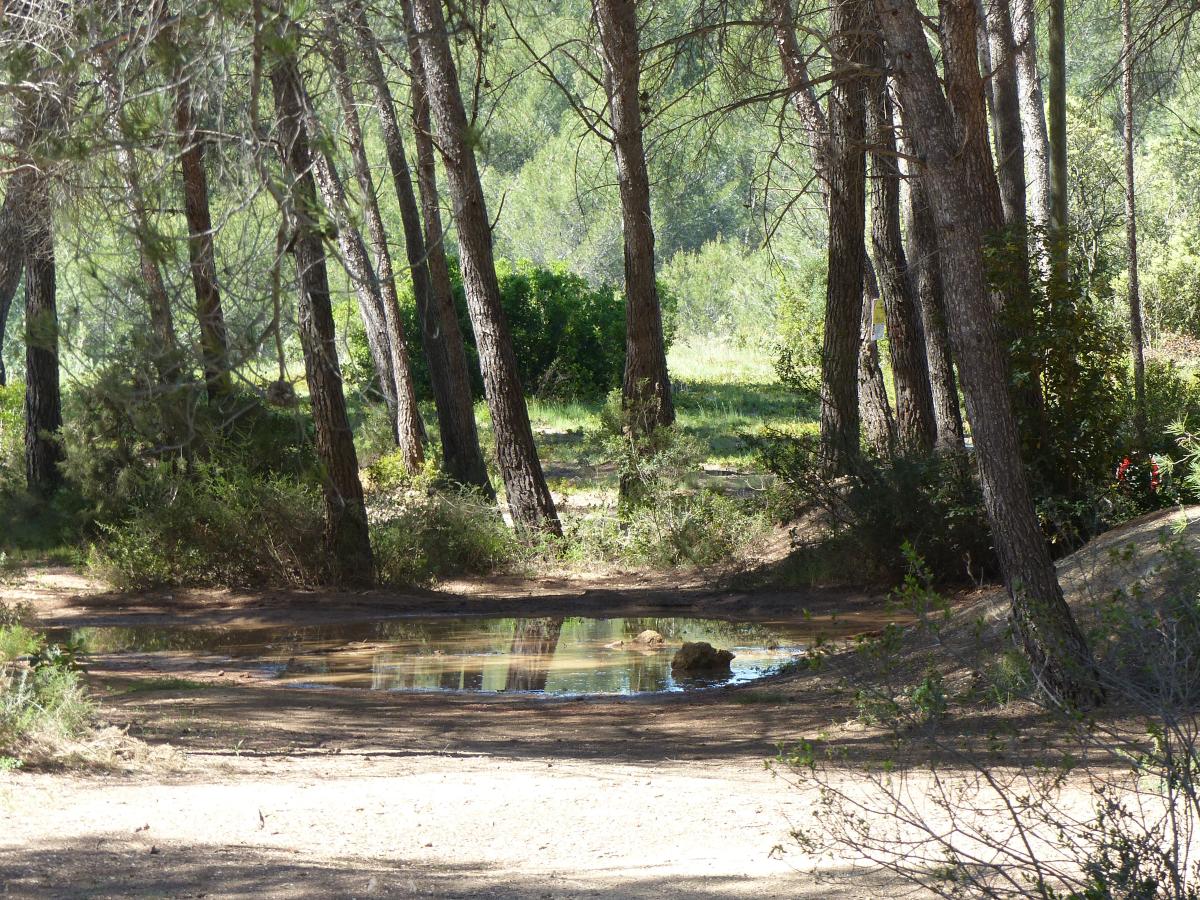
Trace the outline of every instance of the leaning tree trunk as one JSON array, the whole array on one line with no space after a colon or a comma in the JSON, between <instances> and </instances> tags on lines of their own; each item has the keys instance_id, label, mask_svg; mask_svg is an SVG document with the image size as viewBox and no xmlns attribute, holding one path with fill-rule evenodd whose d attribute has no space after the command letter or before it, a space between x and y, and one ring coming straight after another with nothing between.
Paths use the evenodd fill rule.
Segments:
<instances>
[{"instance_id":1,"label":"leaning tree trunk","mask_svg":"<svg viewBox=\"0 0 1200 900\"><path fill-rule=\"evenodd\" d=\"M884 70L882 39L872 18L867 54L870 66L866 106L867 138L871 151L871 195L873 255L884 307L896 398L897 443L903 452L924 455L933 449L937 437L932 395L919 315L904 249L900 213L900 177L893 105Z\"/></svg>"},{"instance_id":2,"label":"leaning tree trunk","mask_svg":"<svg viewBox=\"0 0 1200 900\"><path fill-rule=\"evenodd\" d=\"M270 76L275 100L281 159L291 181L287 201L294 231L293 249L300 287L298 323L315 428L316 448L323 467L326 516L326 539L339 581L351 583L373 582L374 570L366 512L353 437L347 416L338 361L317 193L312 173L313 163L306 130L303 85L295 58L285 55L275 60ZM285 20L281 44L294 38L293 28Z\"/></svg>"},{"instance_id":3,"label":"leaning tree trunk","mask_svg":"<svg viewBox=\"0 0 1200 900\"><path fill-rule=\"evenodd\" d=\"M400 309L391 255L368 158L338 21L327 4L326 51L333 70L334 84L343 112L355 175L362 195L362 212L376 262L378 276L377 287L380 297L394 381L393 389L396 399L396 436L409 472L417 472L424 463L424 428L418 408L407 340L400 317Z\"/></svg>"},{"instance_id":4,"label":"leaning tree trunk","mask_svg":"<svg viewBox=\"0 0 1200 900\"><path fill-rule=\"evenodd\" d=\"M540 463L517 370L515 354L502 306L494 261L490 222L440 0L412 0L411 8L430 105L436 119L436 133L453 198L461 258L462 273L496 440L498 460L512 517L518 527L561 534L561 526Z\"/></svg>"},{"instance_id":5,"label":"leaning tree trunk","mask_svg":"<svg viewBox=\"0 0 1200 900\"><path fill-rule=\"evenodd\" d=\"M986 27L992 70L991 78L998 178L1005 222L1014 235L1025 235L1027 204L1024 162L1025 153L1022 127L1017 55L1009 4L1009 0L984 0L986 7Z\"/></svg>"},{"instance_id":6,"label":"leaning tree trunk","mask_svg":"<svg viewBox=\"0 0 1200 900\"><path fill-rule=\"evenodd\" d=\"M1126 225L1129 277L1127 290L1131 331L1130 336L1134 370L1134 422L1136 439L1143 448L1146 442L1146 411L1144 343L1138 268L1138 237L1136 213L1135 179L1134 57L1131 0L1121 0L1123 46L1122 51L1122 92L1124 111L1124 149Z\"/></svg>"},{"instance_id":7,"label":"leaning tree trunk","mask_svg":"<svg viewBox=\"0 0 1200 900\"><path fill-rule=\"evenodd\" d=\"M1036 226L1046 227L1050 219L1050 198L1049 143L1043 94L1038 64L1035 0L1010 0L1019 95L1020 113L1023 134L1029 215Z\"/></svg>"},{"instance_id":8,"label":"leaning tree trunk","mask_svg":"<svg viewBox=\"0 0 1200 900\"><path fill-rule=\"evenodd\" d=\"M179 73L175 99L175 117L177 137L180 145L180 164L185 216L188 229L188 245L191 276L194 290L206 389L210 402L228 394L232 389L228 351L228 339L216 268L215 239L211 217L205 155L205 140L196 126L192 87L184 73Z\"/></svg>"},{"instance_id":9,"label":"leaning tree trunk","mask_svg":"<svg viewBox=\"0 0 1200 900\"><path fill-rule=\"evenodd\" d=\"M594 0L593 9L600 37L605 87L608 97L622 214L624 249L626 311L626 356L623 383L623 408L636 432L645 434L657 426L671 425L675 418L666 361L661 311L655 275L654 234L651 216L649 179L642 136L639 38L635 0Z\"/></svg>"},{"instance_id":10,"label":"leaning tree trunk","mask_svg":"<svg viewBox=\"0 0 1200 900\"><path fill-rule=\"evenodd\" d=\"M8 180L4 201L0 208L0 387L7 385L7 374L4 362L3 351L7 324L12 303L18 289L24 269L23 232L23 219L30 179L14 174Z\"/></svg>"},{"instance_id":11,"label":"leaning tree trunk","mask_svg":"<svg viewBox=\"0 0 1200 900\"><path fill-rule=\"evenodd\" d=\"M867 0L835 0L831 15L833 64L841 69L830 97L828 278L823 341L820 424L822 453L831 472L851 471L859 452L860 430L857 378L863 303L865 207L865 82L858 68L863 61Z\"/></svg>"},{"instance_id":12,"label":"leaning tree trunk","mask_svg":"<svg viewBox=\"0 0 1200 900\"><path fill-rule=\"evenodd\" d=\"M982 191L970 162L959 155L960 144L924 33L921 15L914 0L874 0L892 57L902 102L910 113L938 235L951 337L963 384L993 538L1011 599L1014 620L1038 680L1052 696L1079 708L1102 703L1103 693L1087 643L1063 598L1049 550L1041 532L1020 456L1020 443L1006 381L1007 368L997 334L985 276L981 224L977 204Z\"/></svg>"},{"instance_id":13,"label":"leaning tree trunk","mask_svg":"<svg viewBox=\"0 0 1200 900\"><path fill-rule=\"evenodd\" d=\"M415 37L410 35L409 46L412 60L413 114L418 150L418 171L423 197L430 196L425 229L434 239L426 242L390 85L382 64L378 44L360 1L354 0L348 8L368 79L374 91L387 159L399 206L416 305L438 420L444 470L455 481L478 488L490 499L495 497L479 442L466 355L453 299L442 239L433 144L429 136L429 114Z\"/></svg>"}]
</instances>

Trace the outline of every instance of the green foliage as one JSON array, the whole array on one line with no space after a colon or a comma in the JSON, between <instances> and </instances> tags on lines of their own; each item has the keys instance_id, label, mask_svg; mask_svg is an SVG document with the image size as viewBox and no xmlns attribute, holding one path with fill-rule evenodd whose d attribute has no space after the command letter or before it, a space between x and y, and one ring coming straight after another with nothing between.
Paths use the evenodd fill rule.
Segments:
<instances>
[{"instance_id":1,"label":"green foliage","mask_svg":"<svg viewBox=\"0 0 1200 900\"><path fill-rule=\"evenodd\" d=\"M120 511L103 520L88 562L93 568L122 587L137 588L166 584L260 585L264 584L305 585L320 583L328 572L323 540L323 506L319 487L287 476L261 475L236 464L197 463L186 469L164 461L144 467Z\"/></svg>"},{"instance_id":2,"label":"green foliage","mask_svg":"<svg viewBox=\"0 0 1200 900\"><path fill-rule=\"evenodd\" d=\"M0 626L0 665L37 652L42 644L41 636L28 627L18 624Z\"/></svg>"},{"instance_id":3,"label":"green foliage","mask_svg":"<svg viewBox=\"0 0 1200 900\"><path fill-rule=\"evenodd\" d=\"M779 338L775 372L782 383L802 396L811 399L819 396L824 316L826 261L815 257L810 259L785 284L779 310Z\"/></svg>"},{"instance_id":4,"label":"green foliage","mask_svg":"<svg viewBox=\"0 0 1200 900\"><path fill-rule=\"evenodd\" d=\"M0 750L19 758L23 746L31 742L41 743L77 737L85 728L92 714L93 706L77 673L73 670L51 665L29 668L0 665Z\"/></svg>"},{"instance_id":5,"label":"green foliage","mask_svg":"<svg viewBox=\"0 0 1200 900\"><path fill-rule=\"evenodd\" d=\"M0 387L0 495L11 494L24 489L25 485L24 452L24 384L13 383Z\"/></svg>"},{"instance_id":6,"label":"green foliage","mask_svg":"<svg viewBox=\"0 0 1200 900\"><path fill-rule=\"evenodd\" d=\"M880 575L894 580L903 574L908 564L903 544L924 559L938 579L958 583L997 572L980 488L967 461L957 456L876 458L865 453L854 474L831 480L824 470L817 435L796 436L769 430L751 440L765 469L781 479L774 512L784 521L811 507L822 512L836 535L845 533L858 548L856 567L861 576Z\"/></svg>"},{"instance_id":7,"label":"green foliage","mask_svg":"<svg viewBox=\"0 0 1200 900\"><path fill-rule=\"evenodd\" d=\"M521 381L527 393L542 398L571 399L598 399L620 384L624 366L625 312L623 297L608 284L594 286L559 263L541 267L525 259L514 262L497 260L502 306L510 329ZM345 370L349 381L368 385L374 381L374 369L361 320L348 316L349 361ZM456 306L472 372L474 395L483 396L475 342L458 265L452 260L451 275ZM414 343L422 337L410 284L401 299L404 328ZM428 368L422 353L412 353L413 376L423 396L430 396ZM673 330L674 295L664 286L659 287L668 344Z\"/></svg>"}]
</instances>

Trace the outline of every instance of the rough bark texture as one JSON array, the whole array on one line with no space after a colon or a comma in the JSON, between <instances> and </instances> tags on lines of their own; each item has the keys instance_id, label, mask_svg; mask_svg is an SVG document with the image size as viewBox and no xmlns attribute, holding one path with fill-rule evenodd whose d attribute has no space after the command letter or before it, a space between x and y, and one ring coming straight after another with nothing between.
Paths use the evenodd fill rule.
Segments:
<instances>
[{"instance_id":1,"label":"rough bark texture","mask_svg":"<svg viewBox=\"0 0 1200 900\"><path fill-rule=\"evenodd\" d=\"M519 527L561 534L561 526L538 458L517 368L512 342L500 301L500 292L495 270L490 223L459 86L458 77L439 0L412 0L411 8L430 105L436 121L435 129L454 204L463 279L496 440L498 460L513 520Z\"/></svg>"},{"instance_id":2,"label":"rough bark texture","mask_svg":"<svg viewBox=\"0 0 1200 900\"><path fill-rule=\"evenodd\" d=\"M1027 217L1027 205L1024 163L1024 145L1021 115L1020 93L1017 72L1017 57L1009 4L1008 0L984 0L988 43L990 50L992 95L998 181L1006 225L1018 233L1024 234Z\"/></svg>"},{"instance_id":3,"label":"rough bark texture","mask_svg":"<svg viewBox=\"0 0 1200 900\"><path fill-rule=\"evenodd\" d=\"M976 202L984 236L998 233L1004 226L1003 209L989 142L984 80L980 74L978 41L979 21L975 0L939 0L939 24L945 71L946 93L963 164L980 192Z\"/></svg>"},{"instance_id":4,"label":"rough bark texture","mask_svg":"<svg viewBox=\"0 0 1200 900\"><path fill-rule=\"evenodd\" d=\"M908 259L919 307L936 424L936 449L940 452L956 452L964 448L964 432L947 326L936 231L922 175L910 169L906 181L908 192ZM904 115L904 150L910 160L916 159L917 153L908 125L909 116Z\"/></svg>"},{"instance_id":5,"label":"rough bark texture","mask_svg":"<svg viewBox=\"0 0 1200 900\"><path fill-rule=\"evenodd\" d=\"M896 423L899 450L906 453L928 454L936 442L936 428L929 375L919 314L904 248L900 212L900 176L893 104L884 70L882 39L872 18L872 33L867 45L867 57L870 67L866 108L867 138L871 151L871 177L872 243L875 269L884 306L896 401Z\"/></svg>"},{"instance_id":6,"label":"rough bark texture","mask_svg":"<svg viewBox=\"0 0 1200 900\"><path fill-rule=\"evenodd\" d=\"M58 435L62 425L58 346L59 331L56 303L56 267L49 188L43 172L32 177L26 206L25 281L25 343L26 347L25 440L26 482L31 492L45 495L50 493L62 482L58 466L63 457Z\"/></svg>"},{"instance_id":7,"label":"rough bark texture","mask_svg":"<svg viewBox=\"0 0 1200 900\"><path fill-rule=\"evenodd\" d=\"M181 149L180 163L191 275L196 301L196 310L207 393L211 401L231 391L228 355L228 341L220 291L218 285L214 239L209 200L209 189L205 164L205 141L196 128L191 86L187 79L181 79L176 89L175 106L176 130Z\"/></svg>"},{"instance_id":8,"label":"rough bark texture","mask_svg":"<svg viewBox=\"0 0 1200 900\"><path fill-rule=\"evenodd\" d=\"M962 380L994 543L1011 597L1014 620L1038 679L1053 696L1082 708L1101 702L1104 697L1087 644L1064 600L1049 552L1039 525L1021 461L1017 429L1006 384L1006 362L997 337L985 278L980 217L975 202L981 193L971 166L962 158L946 98L942 95L918 10L913 0L874 0L895 65L896 78L921 155L938 237L951 337Z\"/></svg>"},{"instance_id":9,"label":"rough bark texture","mask_svg":"<svg viewBox=\"0 0 1200 900\"><path fill-rule=\"evenodd\" d=\"M822 452L832 472L850 471L859 452L860 424L857 383L863 303L865 207L865 79L857 67L863 61L867 0L836 0L831 11L832 52L835 66L840 69L830 98L828 278L823 341L820 425Z\"/></svg>"},{"instance_id":10,"label":"rough bark texture","mask_svg":"<svg viewBox=\"0 0 1200 900\"><path fill-rule=\"evenodd\" d=\"M1048 52L1048 129L1050 172L1049 186L1050 198L1048 226L1051 232L1052 256L1055 271L1064 278L1067 264L1065 234L1068 223L1067 121L1066 92L1065 19L1064 0L1049 0Z\"/></svg>"},{"instance_id":11,"label":"rough bark texture","mask_svg":"<svg viewBox=\"0 0 1200 900\"><path fill-rule=\"evenodd\" d=\"M391 176L400 210L417 309L438 420L444 471L455 481L478 488L489 498L495 497L479 443L467 359L452 296L442 238L434 153L430 132L429 113L416 41L411 35L413 116L418 151L418 167L423 199L428 195L424 233L391 89L382 63L376 38L361 4L355 0L348 8L367 76L373 90ZM438 289L432 271L438 271Z\"/></svg>"},{"instance_id":12,"label":"rough bark texture","mask_svg":"<svg viewBox=\"0 0 1200 900\"><path fill-rule=\"evenodd\" d=\"M645 432L674 422L674 411L664 345L661 311L656 281L654 247L655 239L651 216L650 187L642 135L642 119L639 81L641 64L635 0L594 0L593 9L599 32L622 211L626 309L626 356L623 383L623 406L638 431Z\"/></svg>"},{"instance_id":13,"label":"rough bark texture","mask_svg":"<svg viewBox=\"0 0 1200 900\"><path fill-rule=\"evenodd\" d=\"M340 35L340 23L330 12L327 4L326 50L333 72L334 84L343 112L354 171L362 197L362 213L376 263L377 281L394 381L393 389L396 397L395 434L409 472L418 471L424 462L424 427L420 416L412 373L407 339L403 328L391 254L374 184L346 59L345 46Z\"/></svg>"},{"instance_id":14,"label":"rough bark texture","mask_svg":"<svg viewBox=\"0 0 1200 900\"><path fill-rule=\"evenodd\" d=\"M1144 342L1138 268L1138 234L1136 214L1135 183L1134 47L1133 40L1131 0L1121 0L1123 44L1122 63L1122 92L1124 111L1124 151L1127 249L1129 278L1128 285L1131 349L1133 358L1135 403L1134 410L1135 434L1140 445L1145 446L1146 436L1146 412Z\"/></svg>"},{"instance_id":15,"label":"rough bark texture","mask_svg":"<svg viewBox=\"0 0 1200 900\"><path fill-rule=\"evenodd\" d=\"M862 296L857 384L858 398L863 436L868 447L879 457L888 458L894 454L897 444L896 426L889 404L885 382L880 363L880 355L874 333L874 310L879 293L873 279L869 278Z\"/></svg>"},{"instance_id":16,"label":"rough bark texture","mask_svg":"<svg viewBox=\"0 0 1200 900\"><path fill-rule=\"evenodd\" d=\"M4 362L3 351L7 324L12 302L19 287L24 268L22 219L30 180L15 174L8 179L3 205L0 205L0 386L7 385L7 374Z\"/></svg>"},{"instance_id":17,"label":"rough bark texture","mask_svg":"<svg viewBox=\"0 0 1200 900\"><path fill-rule=\"evenodd\" d=\"M1045 227L1049 222L1049 148L1043 94L1038 66L1035 0L1010 0L1016 58L1015 57L1025 158L1028 213L1035 225Z\"/></svg>"},{"instance_id":18,"label":"rough bark texture","mask_svg":"<svg viewBox=\"0 0 1200 900\"><path fill-rule=\"evenodd\" d=\"M366 512L354 443L347 415L337 354L323 242L305 118L302 81L295 59L285 56L275 60L270 76L274 95L282 161L291 182L288 213L294 233L292 244L300 286L297 316L315 429L316 447L324 469L324 492L326 511L326 536L339 580L349 583L370 583L374 575Z\"/></svg>"}]
</instances>

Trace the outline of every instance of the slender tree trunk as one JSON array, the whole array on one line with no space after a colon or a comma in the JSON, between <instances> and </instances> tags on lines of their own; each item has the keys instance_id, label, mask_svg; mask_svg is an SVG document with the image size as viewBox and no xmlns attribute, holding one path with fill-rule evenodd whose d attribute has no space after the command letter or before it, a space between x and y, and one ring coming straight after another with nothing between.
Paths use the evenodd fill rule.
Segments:
<instances>
[{"instance_id":1,"label":"slender tree trunk","mask_svg":"<svg viewBox=\"0 0 1200 900\"><path fill-rule=\"evenodd\" d=\"M936 440L936 428L930 382L918 310L904 250L900 213L900 177L893 105L884 69L882 39L872 16L872 33L868 42L867 57L870 68L866 109L867 137L871 152L871 195L873 256L884 306L896 399L896 417L899 448L906 453L923 455L932 451Z\"/></svg>"},{"instance_id":2,"label":"slender tree trunk","mask_svg":"<svg viewBox=\"0 0 1200 900\"><path fill-rule=\"evenodd\" d=\"M23 246L23 219L30 179L14 174L8 179L4 201L0 208L0 387L8 384L3 355L4 343L9 313L23 274L25 257Z\"/></svg>"},{"instance_id":3,"label":"slender tree trunk","mask_svg":"<svg viewBox=\"0 0 1200 900\"><path fill-rule=\"evenodd\" d=\"M401 214L407 256L438 420L444 470L456 481L479 488L489 499L495 497L479 443L466 353L453 301L441 232L434 153L430 132L428 103L422 88L423 79L416 39L410 36L409 48L412 55L413 114L417 145L424 144L425 162L418 162L423 198L427 193L431 199L425 214L426 233L432 233L434 239L426 241L390 85L382 65L377 41L361 3L356 0L348 7L360 51L375 96L387 159ZM438 273L438 286L435 291L434 268Z\"/></svg>"},{"instance_id":4,"label":"slender tree trunk","mask_svg":"<svg viewBox=\"0 0 1200 900\"><path fill-rule=\"evenodd\" d=\"M1051 248L1051 269L1057 282L1065 283L1068 273L1067 243L1068 203L1065 19L1064 0L1049 0L1048 57L1048 136L1050 151L1050 203L1048 224Z\"/></svg>"},{"instance_id":5,"label":"slender tree trunk","mask_svg":"<svg viewBox=\"0 0 1200 900\"><path fill-rule=\"evenodd\" d=\"M1020 455L1020 444L1006 381L1006 361L997 336L985 277L981 225L975 202L981 191L972 165L959 154L960 145L925 37L921 17L914 0L874 0L892 57L902 101L911 116L937 230L952 341L964 388L988 514L999 559L1012 600L1013 617L1039 681L1051 695L1080 708L1102 703L1103 694L1088 646L1064 600L1051 557L1039 526Z\"/></svg>"},{"instance_id":6,"label":"slender tree trunk","mask_svg":"<svg viewBox=\"0 0 1200 900\"><path fill-rule=\"evenodd\" d=\"M860 423L857 383L863 303L865 208L865 78L857 68L863 61L867 0L836 0L831 11L832 53L835 66L841 68L830 98L828 279L822 360L821 411L820 423L822 451L832 472L850 472L859 453Z\"/></svg>"},{"instance_id":7,"label":"slender tree trunk","mask_svg":"<svg viewBox=\"0 0 1200 900\"><path fill-rule=\"evenodd\" d=\"M170 297L160 266L166 240L151 220L136 158L128 143L122 120L123 101L107 60L99 58L98 67L108 103L109 131L114 142L117 166L125 188L123 198L138 256L142 292L147 305L153 342L154 363L163 386L169 389L179 385L182 369Z\"/></svg>"},{"instance_id":8,"label":"slender tree trunk","mask_svg":"<svg viewBox=\"0 0 1200 900\"><path fill-rule=\"evenodd\" d=\"M183 73L179 73L175 99L175 118L177 134L181 149L180 164L185 216L188 229L188 245L191 275L196 301L196 310L207 394L211 402L231 392L232 388L228 355L228 340L216 266L215 241L209 202L209 188L205 164L205 140L196 127L191 85Z\"/></svg>"},{"instance_id":9,"label":"slender tree trunk","mask_svg":"<svg viewBox=\"0 0 1200 900\"><path fill-rule=\"evenodd\" d=\"M411 7L430 105L436 119L436 133L453 197L463 276L496 442L498 459L512 517L518 527L561 534L561 526L538 458L517 368L514 350L501 302L494 261L491 229L458 81L458 77L439 0L412 0Z\"/></svg>"},{"instance_id":10,"label":"slender tree trunk","mask_svg":"<svg viewBox=\"0 0 1200 900\"><path fill-rule=\"evenodd\" d=\"M326 51L333 69L334 84L343 111L355 174L362 196L362 209L378 272L378 286L394 380L393 390L396 397L396 436L408 470L416 472L424 463L424 427L420 416L412 373L407 339L403 329L391 254L370 167L340 31L340 24L327 4Z\"/></svg>"},{"instance_id":11,"label":"slender tree trunk","mask_svg":"<svg viewBox=\"0 0 1200 900\"><path fill-rule=\"evenodd\" d=\"M1123 48L1122 57L1122 92L1124 111L1124 153L1127 245L1129 274L1128 298L1131 333L1131 347L1134 371L1134 418L1135 434L1140 447L1146 444L1146 412L1144 342L1138 267L1138 236L1136 212L1135 177L1134 51L1131 0L1121 0Z\"/></svg>"},{"instance_id":12,"label":"slender tree trunk","mask_svg":"<svg viewBox=\"0 0 1200 900\"><path fill-rule=\"evenodd\" d=\"M958 452L964 448L964 433L956 380L951 355L935 226L922 176L909 168L906 180L909 200L908 257L919 307L936 424L936 449L940 452ZM910 161L918 157L905 114L904 150Z\"/></svg>"},{"instance_id":13,"label":"slender tree trunk","mask_svg":"<svg viewBox=\"0 0 1200 900\"><path fill-rule=\"evenodd\" d=\"M339 581L351 583L373 582L374 572L366 512L353 437L347 416L338 360L316 188L312 173L313 162L306 129L303 85L295 58L283 55L274 62L270 75L275 101L282 162L291 180L288 212L294 232L293 249L300 284L298 322L315 429L317 451L323 466L326 515L326 539ZM283 46L295 37L292 26L284 20L280 37Z\"/></svg>"},{"instance_id":14,"label":"slender tree trunk","mask_svg":"<svg viewBox=\"0 0 1200 900\"><path fill-rule=\"evenodd\" d=\"M1036 226L1045 227L1050 221L1049 164L1049 144L1043 95L1038 63L1035 0L1010 0L1015 48L1015 60L1018 83L1020 112L1023 136L1029 216Z\"/></svg>"},{"instance_id":15,"label":"slender tree trunk","mask_svg":"<svg viewBox=\"0 0 1200 900\"><path fill-rule=\"evenodd\" d=\"M649 180L642 137L642 117L639 81L641 64L635 0L594 0L593 9L600 36L605 86L608 96L622 212L624 248L626 311L626 356L623 383L623 407L640 433L674 422L674 410L665 352L660 304L657 290Z\"/></svg>"},{"instance_id":16,"label":"slender tree trunk","mask_svg":"<svg viewBox=\"0 0 1200 900\"><path fill-rule=\"evenodd\" d=\"M868 278L866 289L862 295L857 385L862 431L867 445L875 455L881 458L889 458L894 455L897 444L896 426L888 400L885 381L880 364L880 356L874 330L874 309L879 296L878 287L872 278Z\"/></svg>"},{"instance_id":17,"label":"slender tree trunk","mask_svg":"<svg viewBox=\"0 0 1200 900\"><path fill-rule=\"evenodd\" d=\"M62 481L58 465L64 456L58 439L62 424L58 345L59 333L56 300L56 265L49 190L44 174L39 172L33 179L26 208L25 279L25 343L26 347L25 444L26 479L30 491L43 495L51 494Z\"/></svg>"},{"instance_id":18,"label":"slender tree trunk","mask_svg":"<svg viewBox=\"0 0 1200 900\"><path fill-rule=\"evenodd\" d=\"M984 0L986 11L986 26L992 71L991 78L998 178L1005 223L1016 234L1024 235L1028 216L1024 162L1025 157L1016 48L1008 0Z\"/></svg>"}]
</instances>

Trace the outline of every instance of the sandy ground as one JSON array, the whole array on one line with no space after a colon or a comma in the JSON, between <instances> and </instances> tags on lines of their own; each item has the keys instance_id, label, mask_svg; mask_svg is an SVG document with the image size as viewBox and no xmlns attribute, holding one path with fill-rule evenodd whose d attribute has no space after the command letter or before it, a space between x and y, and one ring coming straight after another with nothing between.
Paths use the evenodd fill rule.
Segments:
<instances>
[{"instance_id":1,"label":"sandy ground","mask_svg":"<svg viewBox=\"0 0 1200 900\"><path fill-rule=\"evenodd\" d=\"M693 697L584 700L285 689L244 671L176 653L142 658L100 657L89 662L89 680L101 699L101 718L151 746L173 748L166 761L134 761L120 771L81 773L22 771L0 775L0 891L19 897L652 897L879 897L878 880L865 875L850 887L829 888L797 874L794 858L777 852L813 801L766 770L780 742L794 741L829 720L825 701L808 702L793 680ZM614 581L455 583L453 592L320 594L187 591L126 596L64 570L50 569L4 589L6 599L30 601L45 626L125 624L226 625L347 621L393 615L681 613L771 621L801 621L843 633L874 630L889 618L879 597L860 592L737 594L645 577ZM210 685L204 689L129 691L136 682L168 672Z\"/></svg>"}]
</instances>

